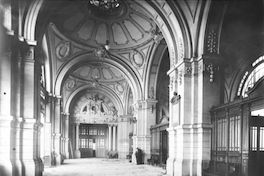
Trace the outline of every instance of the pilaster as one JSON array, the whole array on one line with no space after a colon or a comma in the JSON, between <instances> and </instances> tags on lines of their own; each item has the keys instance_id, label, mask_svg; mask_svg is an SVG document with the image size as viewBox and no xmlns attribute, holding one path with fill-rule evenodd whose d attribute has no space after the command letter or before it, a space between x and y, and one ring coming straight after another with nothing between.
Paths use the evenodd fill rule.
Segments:
<instances>
[{"instance_id":1,"label":"pilaster","mask_svg":"<svg viewBox=\"0 0 264 176\"><path fill-rule=\"evenodd\" d=\"M1 114L0 119L0 156L0 170L1 176L8 176L12 175L12 167L10 155L10 146L11 142L10 140L10 136L12 117L10 116L2 116Z\"/></svg>"},{"instance_id":2,"label":"pilaster","mask_svg":"<svg viewBox=\"0 0 264 176\"><path fill-rule=\"evenodd\" d=\"M133 119L133 116L131 115L123 115L119 117L118 128L118 133L117 137L118 141L117 143L118 147L118 154L119 158L123 159L127 159L126 158L129 153L129 133L132 132L132 123L131 119Z\"/></svg>"},{"instance_id":3,"label":"pilaster","mask_svg":"<svg viewBox=\"0 0 264 176\"><path fill-rule=\"evenodd\" d=\"M62 163L61 146L61 135L62 137L61 130L61 96L56 96L55 99L55 114L54 125L55 129L54 130L54 149L55 161L56 165L60 165Z\"/></svg>"},{"instance_id":4,"label":"pilaster","mask_svg":"<svg viewBox=\"0 0 264 176\"><path fill-rule=\"evenodd\" d=\"M37 142L37 132L36 119L30 118L26 118L28 119L23 119L25 120L22 126L23 131L22 134L22 140L23 142L22 147L23 145L22 149L23 157L22 155L23 169L23 174L29 176L34 176L39 174L43 175L42 174L41 166L39 166L37 153L36 150L38 146L36 140Z\"/></svg>"},{"instance_id":5,"label":"pilaster","mask_svg":"<svg viewBox=\"0 0 264 176\"><path fill-rule=\"evenodd\" d=\"M76 131L75 133L76 135L75 139L76 137L76 143L75 150L74 154L75 158L80 158L81 156L81 154L79 148L79 125L81 124L77 123L76 124L76 129L75 127Z\"/></svg>"},{"instance_id":6,"label":"pilaster","mask_svg":"<svg viewBox=\"0 0 264 176\"><path fill-rule=\"evenodd\" d=\"M20 135L21 137L22 131L21 127L23 124L23 120L22 118L18 118L12 122L12 128L13 142L12 146L13 152L12 159L13 167L13 171L14 175L18 175L18 176L22 175L22 170L21 153L21 140Z\"/></svg>"},{"instance_id":7,"label":"pilaster","mask_svg":"<svg viewBox=\"0 0 264 176\"><path fill-rule=\"evenodd\" d=\"M66 159L69 159L69 119L70 115L69 113L65 113L65 128L64 126L65 130L64 132L65 134L65 155Z\"/></svg>"},{"instance_id":8,"label":"pilaster","mask_svg":"<svg viewBox=\"0 0 264 176\"><path fill-rule=\"evenodd\" d=\"M0 157L0 171L1 175L6 176L12 175L12 165L10 156L11 150L11 125L13 118L11 111L12 107L12 69L11 64L12 66L11 47L11 36L8 36L5 30L1 24L0 26L0 37L2 37L0 43Z\"/></svg>"},{"instance_id":9,"label":"pilaster","mask_svg":"<svg viewBox=\"0 0 264 176\"><path fill-rule=\"evenodd\" d=\"M141 148L139 149L143 150L144 156L144 162L145 164L150 157L151 153L151 141L150 126L155 125L156 115L156 106L157 100L152 99L148 99L143 101L138 101L137 105L135 106L136 108L137 125L136 130L136 134L133 139L133 149L132 161L136 161L133 158L135 155L136 148Z\"/></svg>"},{"instance_id":10,"label":"pilaster","mask_svg":"<svg viewBox=\"0 0 264 176\"><path fill-rule=\"evenodd\" d=\"M211 140L210 133L211 127L207 120L210 119L209 113L208 102L205 103L206 97L203 95L209 96L204 81L203 63L204 62L196 58L184 59L176 65L174 69L172 69L167 73L170 77L170 124L168 129L169 135L169 157L167 161L167 174L172 176L175 175L196 175L194 176L202 175L204 169L208 166L210 158L210 150Z\"/></svg>"},{"instance_id":11,"label":"pilaster","mask_svg":"<svg viewBox=\"0 0 264 176\"><path fill-rule=\"evenodd\" d=\"M40 142L39 140L40 136L38 119L39 93L39 88L40 84L35 60L34 47L32 46L24 46L25 54L23 58L22 67L22 75L23 79L22 83L22 92L21 90L22 100L21 104L22 106L22 117L24 121L22 129L22 154L23 173L28 176L35 175L42 175L43 167L42 161L40 158Z\"/></svg>"}]
</instances>

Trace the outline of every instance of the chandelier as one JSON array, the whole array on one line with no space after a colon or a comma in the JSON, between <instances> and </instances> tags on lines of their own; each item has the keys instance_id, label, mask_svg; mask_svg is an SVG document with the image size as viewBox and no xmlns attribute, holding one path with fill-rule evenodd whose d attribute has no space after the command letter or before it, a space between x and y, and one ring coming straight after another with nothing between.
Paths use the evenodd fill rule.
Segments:
<instances>
[{"instance_id":1,"label":"chandelier","mask_svg":"<svg viewBox=\"0 0 264 176\"><path fill-rule=\"evenodd\" d=\"M120 3L119 0L89 0L89 3L94 6L97 7L102 10L111 10L119 7Z\"/></svg>"}]
</instances>

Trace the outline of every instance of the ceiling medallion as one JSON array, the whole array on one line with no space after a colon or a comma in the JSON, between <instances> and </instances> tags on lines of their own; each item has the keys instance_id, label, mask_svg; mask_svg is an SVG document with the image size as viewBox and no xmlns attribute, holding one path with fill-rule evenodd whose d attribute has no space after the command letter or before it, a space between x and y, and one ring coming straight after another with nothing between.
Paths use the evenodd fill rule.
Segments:
<instances>
[{"instance_id":1,"label":"ceiling medallion","mask_svg":"<svg viewBox=\"0 0 264 176\"><path fill-rule=\"evenodd\" d=\"M118 8L120 5L120 4L119 0L89 0L89 3L94 6L102 10L106 11Z\"/></svg>"}]
</instances>

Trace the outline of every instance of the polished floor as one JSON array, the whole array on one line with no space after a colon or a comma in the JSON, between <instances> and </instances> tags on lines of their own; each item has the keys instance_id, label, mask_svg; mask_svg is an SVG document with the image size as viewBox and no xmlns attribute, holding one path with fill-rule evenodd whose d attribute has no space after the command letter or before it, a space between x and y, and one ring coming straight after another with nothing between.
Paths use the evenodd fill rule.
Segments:
<instances>
[{"instance_id":1,"label":"polished floor","mask_svg":"<svg viewBox=\"0 0 264 176\"><path fill-rule=\"evenodd\" d=\"M44 172L44 176L160 176L165 175L165 170L159 167L157 167L149 165L136 165L128 162L128 160L111 159L101 158L93 158L89 159L77 159L65 160L63 165L55 167L49 168L45 168Z\"/></svg>"}]
</instances>

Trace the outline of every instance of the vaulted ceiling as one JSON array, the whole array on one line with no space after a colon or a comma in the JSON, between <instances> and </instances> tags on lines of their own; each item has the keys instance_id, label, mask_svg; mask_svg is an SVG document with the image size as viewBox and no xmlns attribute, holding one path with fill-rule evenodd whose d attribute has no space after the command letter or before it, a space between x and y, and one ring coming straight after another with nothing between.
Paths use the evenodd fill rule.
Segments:
<instances>
[{"instance_id":1,"label":"vaulted ceiling","mask_svg":"<svg viewBox=\"0 0 264 176\"><path fill-rule=\"evenodd\" d=\"M116 94L121 101L118 109L129 108L130 105L124 105L128 102L132 103L129 97L135 88L132 85L139 87L144 83L147 70L147 65L151 56L153 46L156 44L157 40L163 40L158 28L153 20L139 4L132 1L120 1L119 7L111 10L102 10L90 4L89 1L69 1L47 2L47 22L46 31L44 37L46 41L47 45L48 56L51 58L52 74L55 79L66 69L61 88L61 93L64 98L64 105L66 105L72 94L78 90L83 91L82 87L86 87L87 89L94 90L100 87L106 90L105 92ZM98 52L104 49L106 42L110 48L105 55L98 56ZM131 83L132 75L137 82ZM56 85L56 79L52 80Z\"/></svg>"}]
</instances>

